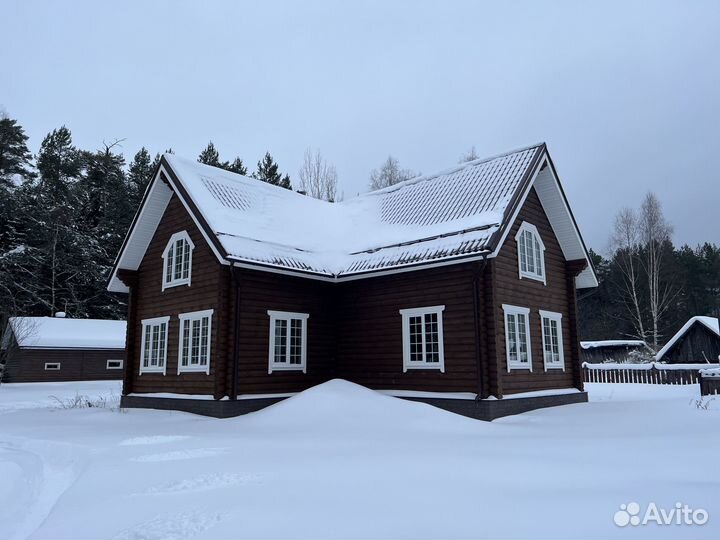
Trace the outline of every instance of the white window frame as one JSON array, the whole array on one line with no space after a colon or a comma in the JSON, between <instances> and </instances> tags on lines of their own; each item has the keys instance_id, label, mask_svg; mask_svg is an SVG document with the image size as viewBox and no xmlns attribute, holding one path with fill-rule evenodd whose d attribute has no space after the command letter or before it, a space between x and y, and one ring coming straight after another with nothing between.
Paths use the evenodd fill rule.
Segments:
<instances>
[{"instance_id":1,"label":"white window frame","mask_svg":"<svg viewBox=\"0 0 720 540\"><path fill-rule=\"evenodd\" d=\"M403 360L403 372L413 369L429 369L438 370L442 373L445 373L444 354L443 319L442 314L445 308L444 304L439 306L433 306L404 309L399 310L402 318ZM425 322L425 314L436 314L438 326L438 362L427 362ZM410 339L410 318L419 316L422 317L422 347L423 361L415 361L411 360Z\"/></svg>"},{"instance_id":2,"label":"white window frame","mask_svg":"<svg viewBox=\"0 0 720 540\"><path fill-rule=\"evenodd\" d=\"M209 374L210 370L212 343L212 321L214 309L183 313L178 315L179 322L178 355L178 374L192 372L197 373L197 372ZM202 322L203 318L208 318L207 365L190 365L190 358L188 358L188 366L182 366L183 342L184 325L188 322L198 320ZM190 339L192 342L192 331L191 329ZM190 343L190 349L192 349L192 343Z\"/></svg>"},{"instance_id":3,"label":"white window frame","mask_svg":"<svg viewBox=\"0 0 720 540\"><path fill-rule=\"evenodd\" d=\"M539 281L546 285L546 274L545 259L544 255L545 251L545 247L538 230L535 226L527 222L523 222L520 227L515 237L517 248L518 270L520 279L526 278ZM539 273L532 272L522 269L522 259L523 255L520 249L520 238L526 231L530 233L538 244L540 248L539 258L537 265L540 271Z\"/></svg>"},{"instance_id":4,"label":"white window frame","mask_svg":"<svg viewBox=\"0 0 720 540\"><path fill-rule=\"evenodd\" d=\"M540 316L544 364L545 371L556 369L565 370L562 325L562 313L540 310ZM559 359L556 363L548 359L545 340L546 339L545 324L544 325L545 319L555 321L557 325L558 335L558 347Z\"/></svg>"},{"instance_id":5,"label":"white window frame","mask_svg":"<svg viewBox=\"0 0 720 540\"><path fill-rule=\"evenodd\" d=\"M195 246L186 230L183 230L172 235L167 243L162 255L163 261L163 272L161 281L162 285L162 291L169 288L185 285L190 286L192 274L192 257ZM175 259L177 255L174 250L172 260L168 256L170 248L174 246L177 241L182 239L186 241L190 247L188 257L189 257L188 266L188 278L175 279L174 277L169 281L167 281L167 273L169 264L175 265ZM171 274L174 276L174 269Z\"/></svg>"},{"instance_id":6,"label":"white window frame","mask_svg":"<svg viewBox=\"0 0 720 540\"><path fill-rule=\"evenodd\" d=\"M61 363L59 362L46 362L44 365L44 370L49 371L60 371L61 369ZM57 366L55 367L50 367L52 366Z\"/></svg>"},{"instance_id":7,"label":"white window frame","mask_svg":"<svg viewBox=\"0 0 720 540\"><path fill-rule=\"evenodd\" d=\"M122 370L124 366L124 361L121 359L108 359L106 362L106 369L109 370ZM115 367L111 367L110 364L111 362L115 362L119 363L119 365Z\"/></svg>"},{"instance_id":8,"label":"white window frame","mask_svg":"<svg viewBox=\"0 0 720 540\"><path fill-rule=\"evenodd\" d=\"M503 304L505 335L505 342L507 369L509 372L513 370L527 370L532 372L532 361L530 323L530 309L525 307ZM511 360L510 355L510 335L508 325L508 315L516 315L515 320L517 325L517 315L525 315L525 330L527 341L527 351L528 359L527 363L516 360ZM518 327L516 327L516 335L519 337Z\"/></svg>"},{"instance_id":9,"label":"white window frame","mask_svg":"<svg viewBox=\"0 0 720 540\"><path fill-rule=\"evenodd\" d=\"M306 374L307 366L307 330L309 314L305 313L289 312L269 310L267 312L270 318L270 323L268 355L268 373L270 374L276 371L301 371ZM301 364L290 364L290 331L292 319L301 319ZM275 361L275 328L278 320L287 320L287 331L285 351L286 361L281 363Z\"/></svg>"},{"instance_id":10,"label":"white window frame","mask_svg":"<svg viewBox=\"0 0 720 540\"><path fill-rule=\"evenodd\" d=\"M169 339L169 325L170 317L167 316L141 320L142 330L140 346L140 359L139 374L148 373L159 373L165 375L167 367L167 355ZM166 325L165 338L165 345L162 360L162 366L152 366L144 367L145 351L145 341L147 328L156 325L164 323Z\"/></svg>"}]
</instances>

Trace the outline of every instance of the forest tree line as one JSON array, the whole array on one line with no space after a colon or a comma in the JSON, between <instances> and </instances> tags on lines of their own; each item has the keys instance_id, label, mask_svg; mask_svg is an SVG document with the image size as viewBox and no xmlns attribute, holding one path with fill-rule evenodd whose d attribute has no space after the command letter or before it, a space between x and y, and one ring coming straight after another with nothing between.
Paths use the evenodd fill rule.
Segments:
<instances>
[{"instance_id":1,"label":"forest tree line","mask_svg":"<svg viewBox=\"0 0 720 540\"><path fill-rule=\"evenodd\" d=\"M94 150L79 149L73 144L71 131L62 126L46 135L35 155L30 152L26 134L18 121L0 114L0 325L11 315L51 315L60 310L75 318L125 318L125 297L107 292L106 285L116 256L160 157L143 147L127 163L118 143L105 144ZM611 249L607 258L590 251L601 284L597 289L579 292L581 338L586 339L643 338L653 346L663 342L692 315L720 316L720 248L714 244L675 247L672 242L672 227L665 221L658 199L650 193L638 210L624 209L619 212L611 239ZM294 186L289 174L284 173L268 151L252 171L240 157L224 161L212 141L198 155L197 161L247 176L328 201L340 200L336 167L326 161L318 150L307 149ZM397 159L390 156L369 174L370 189L384 188L420 174L401 167ZM461 163L479 158L474 148L459 158Z\"/></svg>"}]
</instances>

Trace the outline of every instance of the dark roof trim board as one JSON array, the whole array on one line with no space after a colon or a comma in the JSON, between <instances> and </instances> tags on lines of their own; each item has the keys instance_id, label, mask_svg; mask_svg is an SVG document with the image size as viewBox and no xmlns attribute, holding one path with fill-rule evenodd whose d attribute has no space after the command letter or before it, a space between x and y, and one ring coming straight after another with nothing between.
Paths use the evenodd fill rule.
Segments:
<instances>
[{"instance_id":1,"label":"dark roof trim board","mask_svg":"<svg viewBox=\"0 0 720 540\"><path fill-rule=\"evenodd\" d=\"M163 156L117 259L108 290L126 293L127 287L116 277L119 269L136 270L174 191L221 264L333 282L352 280L465 262L496 256L531 189L535 187L568 260L584 259L588 265L576 280L578 288L597 286L597 281L587 251L545 145L539 144L490 158L470 162L436 174L417 178L340 203L326 203L218 169L183 160L174 156ZM315 214L323 214L322 220L335 219L339 229L368 231L363 244L349 245L343 234L325 237L327 227L302 230L306 221L313 221ZM294 214L302 216L299 222L292 222Z\"/></svg>"}]
</instances>

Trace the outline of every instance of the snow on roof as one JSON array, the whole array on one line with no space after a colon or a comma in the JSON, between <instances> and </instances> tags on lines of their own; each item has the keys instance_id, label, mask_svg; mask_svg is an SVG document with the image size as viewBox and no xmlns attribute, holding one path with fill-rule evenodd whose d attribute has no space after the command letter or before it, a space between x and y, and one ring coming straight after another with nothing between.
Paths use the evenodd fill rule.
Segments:
<instances>
[{"instance_id":1,"label":"snow on roof","mask_svg":"<svg viewBox=\"0 0 720 540\"><path fill-rule=\"evenodd\" d=\"M660 350L655 357L656 361L660 361L662 357L666 354L683 335L696 323L702 324L717 335L720 336L720 320L716 318L707 316L694 316L687 321L683 326Z\"/></svg>"},{"instance_id":2,"label":"snow on roof","mask_svg":"<svg viewBox=\"0 0 720 540\"><path fill-rule=\"evenodd\" d=\"M417 177L387 188L363 194L345 201L330 203L220 169L168 154L164 154L160 171L169 177L170 188L155 180L148 189L148 194L116 263L109 290L121 292L127 290L115 277L118 268L136 270L174 189L184 202L197 210L205 224L199 222L220 261L304 272L331 279L419 264L490 254L502 232L508 228L509 218L523 189L547 150L542 143L492 157L464 163L436 174ZM571 232L573 247L565 253L571 258L588 257L578 233ZM588 268L590 280L584 279L585 286L596 286L593 270ZM570 214L561 224L576 231ZM553 197L564 199L559 184ZM570 213L560 201L561 212Z\"/></svg>"},{"instance_id":3,"label":"snow on roof","mask_svg":"<svg viewBox=\"0 0 720 540\"><path fill-rule=\"evenodd\" d=\"M642 347L647 346L645 342L641 340L603 340L599 341L580 341L581 348L586 349L605 347Z\"/></svg>"},{"instance_id":4,"label":"snow on roof","mask_svg":"<svg viewBox=\"0 0 720 540\"><path fill-rule=\"evenodd\" d=\"M165 158L223 246L229 259L277 266L335 276L483 252L492 234L498 230L506 207L542 146L538 145L489 159L472 161L437 174L415 178L390 187L337 203L329 203L169 154Z\"/></svg>"},{"instance_id":5,"label":"snow on roof","mask_svg":"<svg viewBox=\"0 0 720 540\"><path fill-rule=\"evenodd\" d=\"M79 319L48 317L11 317L10 322L13 332L20 347L35 348L103 349L125 349L126 321L91 319Z\"/></svg>"}]
</instances>

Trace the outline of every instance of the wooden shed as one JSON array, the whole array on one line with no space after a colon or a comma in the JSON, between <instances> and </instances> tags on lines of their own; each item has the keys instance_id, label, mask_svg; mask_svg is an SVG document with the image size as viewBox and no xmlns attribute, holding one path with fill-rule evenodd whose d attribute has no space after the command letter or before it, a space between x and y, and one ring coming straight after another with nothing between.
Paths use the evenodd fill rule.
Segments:
<instances>
[{"instance_id":1,"label":"wooden shed","mask_svg":"<svg viewBox=\"0 0 720 540\"><path fill-rule=\"evenodd\" d=\"M706 316L696 316L688 320L685 324L663 347L656 355L656 361L672 364L685 363L718 363L720 359L720 323L717 318Z\"/></svg>"},{"instance_id":2,"label":"wooden shed","mask_svg":"<svg viewBox=\"0 0 720 540\"><path fill-rule=\"evenodd\" d=\"M641 340L603 340L599 341L584 341L580 342L581 350L581 361L589 363L637 363L643 360L652 361L653 352L645 342Z\"/></svg>"},{"instance_id":3,"label":"wooden shed","mask_svg":"<svg viewBox=\"0 0 720 540\"><path fill-rule=\"evenodd\" d=\"M3 335L0 359L0 375L3 383L122 379L125 360L126 321L87 319L69 319L60 314L55 317L14 317L10 319Z\"/></svg>"}]
</instances>

